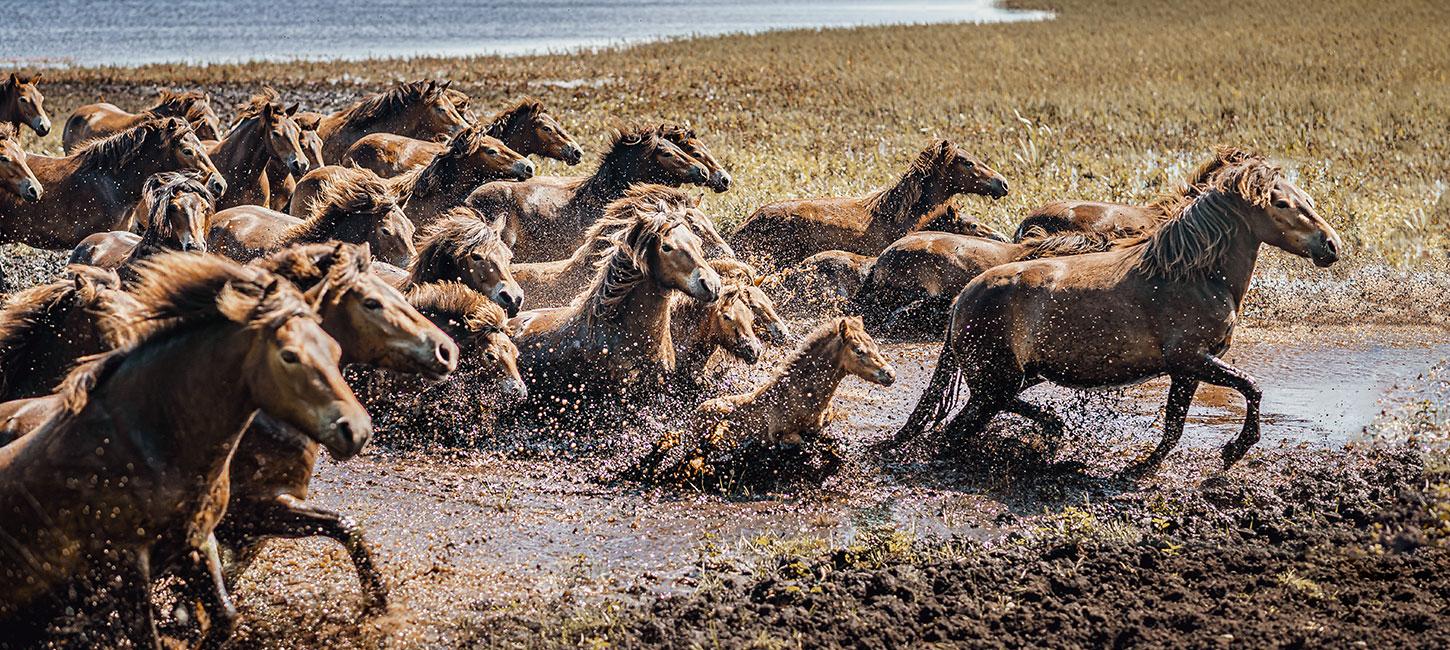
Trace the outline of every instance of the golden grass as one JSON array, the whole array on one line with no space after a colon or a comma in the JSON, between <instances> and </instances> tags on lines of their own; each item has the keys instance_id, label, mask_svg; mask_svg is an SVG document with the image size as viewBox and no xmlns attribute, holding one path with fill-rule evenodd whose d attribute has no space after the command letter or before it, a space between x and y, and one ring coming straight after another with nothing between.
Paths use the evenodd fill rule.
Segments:
<instances>
[{"instance_id":1,"label":"golden grass","mask_svg":"<svg viewBox=\"0 0 1450 650\"><path fill-rule=\"evenodd\" d=\"M431 76L450 78L475 97L480 113L526 92L543 98L592 152L598 150L618 115L692 122L736 176L737 188L705 202L727 227L767 201L798 196L861 193L890 181L932 137L951 137L982 156L1010 179L1014 193L1002 202L962 198L963 208L1004 229L1046 199L1069 197L1141 202L1178 177L1219 142L1252 147L1288 163L1360 260L1425 261L1443 265L1450 242L1450 199L1444 198L1450 147L1450 50L1443 39L1450 3L1399 0L1370 4L1355 0L1257 0L1223 3L1140 0L1029 0L1018 4L1053 9L1058 19L1035 23L800 31L647 44L621 51L536 57L384 60L349 63L264 63L199 67L173 66L61 70L46 73L57 119L104 87L111 100L134 90L136 103L156 85L215 87L237 100L262 83L277 85L317 108L334 106L395 80Z\"/></svg>"}]
</instances>

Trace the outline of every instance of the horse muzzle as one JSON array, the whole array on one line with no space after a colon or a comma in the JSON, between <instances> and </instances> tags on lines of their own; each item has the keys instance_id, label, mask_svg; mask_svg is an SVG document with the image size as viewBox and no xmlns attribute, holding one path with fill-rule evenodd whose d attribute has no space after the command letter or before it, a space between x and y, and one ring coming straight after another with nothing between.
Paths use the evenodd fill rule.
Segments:
<instances>
[{"instance_id":1,"label":"horse muzzle","mask_svg":"<svg viewBox=\"0 0 1450 650\"><path fill-rule=\"evenodd\" d=\"M518 403L527 400L528 396L528 390L524 381L519 377L505 375L498 381L497 388L499 395L505 402L514 403Z\"/></svg>"},{"instance_id":2,"label":"horse muzzle","mask_svg":"<svg viewBox=\"0 0 1450 650\"><path fill-rule=\"evenodd\" d=\"M51 121L47 118L40 117L35 119L30 125L37 135L44 137L48 135L53 127Z\"/></svg>"},{"instance_id":3,"label":"horse muzzle","mask_svg":"<svg viewBox=\"0 0 1450 650\"><path fill-rule=\"evenodd\" d=\"M527 180L533 177L535 173L535 167L528 159L521 159L513 164L511 170L516 180L522 181Z\"/></svg>"},{"instance_id":4,"label":"horse muzzle","mask_svg":"<svg viewBox=\"0 0 1450 650\"><path fill-rule=\"evenodd\" d=\"M579 164L583 158L583 150L576 144L570 144L565 150L561 157L566 164L571 166Z\"/></svg>"},{"instance_id":5,"label":"horse muzzle","mask_svg":"<svg viewBox=\"0 0 1450 650\"><path fill-rule=\"evenodd\" d=\"M988 185L986 194L994 199L1000 199L1006 197L1009 192L1009 187L1007 182L999 176L992 179Z\"/></svg>"},{"instance_id":6,"label":"horse muzzle","mask_svg":"<svg viewBox=\"0 0 1450 650\"><path fill-rule=\"evenodd\" d=\"M341 417L329 424L319 440L328 450L330 455L336 460L343 461L357 455L370 440L372 433L372 425L370 417L364 412L361 416Z\"/></svg>"},{"instance_id":7,"label":"horse muzzle","mask_svg":"<svg viewBox=\"0 0 1450 650\"><path fill-rule=\"evenodd\" d=\"M730 175L722 169L717 171L712 174L707 184L708 187L717 193L722 193L728 191L732 184L732 179Z\"/></svg>"},{"instance_id":8,"label":"horse muzzle","mask_svg":"<svg viewBox=\"0 0 1450 650\"><path fill-rule=\"evenodd\" d=\"M707 185L710 181L710 176L708 172L703 166L696 164L690 168L688 179L690 183L700 185Z\"/></svg>"},{"instance_id":9,"label":"horse muzzle","mask_svg":"<svg viewBox=\"0 0 1450 650\"><path fill-rule=\"evenodd\" d=\"M721 287L721 280L717 273L707 267L693 271L689 285L690 289L687 293L694 299L706 303L714 302L718 298Z\"/></svg>"},{"instance_id":10,"label":"horse muzzle","mask_svg":"<svg viewBox=\"0 0 1450 650\"><path fill-rule=\"evenodd\" d=\"M765 330L769 342L776 344L784 344L789 340L790 332L788 325L784 321L770 323Z\"/></svg>"},{"instance_id":11,"label":"horse muzzle","mask_svg":"<svg viewBox=\"0 0 1450 650\"><path fill-rule=\"evenodd\" d=\"M1311 258L1316 267L1325 268L1330 266L1339 260L1340 256L1340 245L1337 237L1333 237L1326 235L1315 245L1311 247Z\"/></svg>"},{"instance_id":12,"label":"horse muzzle","mask_svg":"<svg viewBox=\"0 0 1450 650\"><path fill-rule=\"evenodd\" d=\"M219 173L213 172L208 178L206 185L207 189L213 194L214 198L219 198L224 195L228 186L227 182L223 176Z\"/></svg>"},{"instance_id":13,"label":"horse muzzle","mask_svg":"<svg viewBox=\"0 0 1450 650\"><path fill-rule=\"evenodd\" d=\"M293 155L286 164L291 174L300 178L308 172L310 168L310 161L303 157Z\"/></svg>"},{"instance_id":14,"label":"horse muzzle","mask_svg":"<svg viewBox=\"0 0 1450 650\"><path fill-rule=\"evenodd\" d=\"M735 356L748 365L753 365L759 361L763 351L763 346L760 340L752 337L746 340L740 341L733 352Z\"/></svg>"},{"instance_id":15,"label":"horse muzzle","mask_svg":"<svg viewBox=\"0 0 1450 650\"><path fill-rule=\"evenodd\" d=\"M895 383L896 376L896 372L890 365L881 367L873 376L872 381L882 386L890 386Z\"/></svg>"},{"instance_id":16,"label":"horse muzzle","mask_svg":"<svg viewBox=\"0 0 1450 650\"><path fill-rule=\"evenodd\" d=\"M37 202L42 198L44 193L43 186L35 180L26 179L20 186L19 193L21 197L30 202Z\"/></svg>"}]
</instances>

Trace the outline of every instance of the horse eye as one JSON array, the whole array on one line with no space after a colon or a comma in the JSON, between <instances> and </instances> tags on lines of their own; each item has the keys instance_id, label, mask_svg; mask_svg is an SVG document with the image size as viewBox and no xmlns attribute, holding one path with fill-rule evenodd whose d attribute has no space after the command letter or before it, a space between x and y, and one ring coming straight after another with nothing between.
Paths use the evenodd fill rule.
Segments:
<instances>
[{"instance_id":1,"label":"horse eye","mask_svg":"<svg viewBox=\"0 0 1450 650\"><path fill-rule=\"evenodd\" d=\"M491 148L487 148L485 151L486 155L493 156L499 154L498 150Z\"/></svg>"},{"instance_id":2,"label":"horse eye","mask_svg":"<svg viewBox=\"0 0 1450 650\"><path fill-rule=\"evenodd\" d=\"M183 150L183 154L186 156L191 157L189 156L194 156L195 154L194 150L193 150L189 148Z\"/></svg>"},{"instance_id":3,"label":"horse eye","mask_svg":"<svg viewBox=\"0 0 1450 650\"><path fill-rule=\"evenodd\" d=\"M485 257L480 253L474 252L469 254L469 257L473 260L478 261L482 261Z\"/></svg>"},{"instance_id":4,"label":"horse eye","mask_svg":"<svg viewBox=\"0 0 1450 650\"><path fill-rule=\"evenodd\" d=\"M666 253L670 252L674 250L674 246L670 244L666 243L661 246L661 251Z\"/></svg>"},{"instance_id":5,"label":"horse eye","mask_svg":"<svg viewBox=\"0 0 1450 650\"><path fill-rule=\"evenodd\" d=\"M494 353L490 352L485 355L486 360L490 363L494 363L498 361L498 356Z\"/></svg>"},{"instance_id":6,"label":"horse eye","mask_svg":"<svg viewBox=\"0 0 1450 650\"><path fill-rule=\"evenodd\" d=\"M727 314L726 313L723 317L725 321L729 322L733 322L734 320L733 315Z\"/></svg>"},{"instance_id":7,"label":"horse eye","mask_svg":"<svg viewBox=\"0 0 1450 650\"><path fill-rule=\"evenodd\" d=\"M368 298L363 301L364 307L370 310L379 310L382 308L382 304L377 298Z\"/></svg>"},{"instance_id":8,"label":"horse eye","mask_svg":"<svg viewBox=\"0 0 1450 650\"><path fill-rule=\"evenodd\" d=\"M299 355L294 351L290 349L284 349L280 351L279 357L284 363L295 364L300 361Z\"/></svg>"},{"instance_id":9,"label":"horse eye","mask_svg":"<svg viewBox=\"0 0 1450 650\"><path fill-rule=\"evenodd\" d=\"M1274 206L1280 209L1288 209L1290 206L1288 202L1282 199L1274 202Z\"/></svg>"},{"instance_id":10,"label":"horse eye","mask_svg":"<svg viewBox=\"0 0 1450 650\"><path fill-rule=\"evenodd\" d=\"M20 100L22 103L29 104L33 103L33 99L32 101L29 97L21 97Z\"/></svg>"},{"instance_id":11,"label":"horse eye","mask_svg":"<svg viewBox=\"0 0 1450 650\"><path fill-rule=\"evenodd\" d=\"M391 228L383 228L381 231L384 236L392 236L393 232Z\"/></svg>"},{"instance_id":12,"label":"horse eye","mask_svg":"<svg viewBox=\"0 0 1450 650\"><path fill-rule=\"evenodd\" d=\"M970 160L964 160L964 167L967 169L972 169L975 167L975 163Z\"/></svg>"}]
</instances>

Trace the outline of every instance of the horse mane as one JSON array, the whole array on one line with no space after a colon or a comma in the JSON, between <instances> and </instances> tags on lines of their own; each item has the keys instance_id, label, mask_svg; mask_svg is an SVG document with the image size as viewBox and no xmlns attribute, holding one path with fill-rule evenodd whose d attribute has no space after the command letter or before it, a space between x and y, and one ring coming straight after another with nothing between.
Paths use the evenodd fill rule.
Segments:
<instances>
[{"instance_id":1,"label":"horse mane","mask_svg":"<svg viewBox=\"0 0 1450 650\"><path fill-rule=\"evenodd\" d=\"M777 366L770 379L761 386L773 385L783 379L803 363L812 360L825 358L828 350L833 346L838 345L838 333L843 323L854 321L858 330L862 327L859 315L828 319L817 325L797 346L788 358Z\"/></svg>"},{"instance_id":2,"label":"horse mane","mask_svg":"<svg viewBox=\"0 0 1450 650\"><path fill-rule=\"evenodd\" d=\"M394 186L404 188L409 198L414 195L427 196L447 184L450 175L458 171L453 163L474 155L490 136L486 128L475 124L467 127L447 140L443 149L433 156L426 165L400 173L393 182Z\"/></svg>"},{"instance_id":3,"label":"horse mane","mask_svg":"<svg viewBox=\"0 0 1450 650\"><path fill-rule=\"evenodd\" d=\"M0 141L14 140L18 140L19 132L17 126L9 122L0 122Z\"/></svg>"},{"instance_id":4,"label":"horse mane","mask_svg":"<svg viewBox=\"0 0 1450 650\"><path fill-rule=\"evenodd\" d=\"M345 110L343 122L349 127L360 128L405 112L409 107L418 102L429 103L435 102L444 96L444 87L433 80L419 80L401 83L395 87L364 99Z\"/></svg>"},{"instance_id":5,"label":"horse mane","mask_svg":"<svg viewBox=\"0 0 1450 650\"><path fill-rule=\"evenodd\" d=\"M1136 257L1133 267L1150 276L1172 281L1195 279L1220 265L1229 248L1233 236L1243 225L1240 213L1244 203L1259 207L1267 207L1273 183L1282 175L1282 169L1253 156L1223 169L1213 177L1210 183L1198 187L1196 196L1181 202L1176 213L1140 243L1142 253Z\"/></svg>"},{"instance_id":6,"label":"horse mane","mask_svg":"<svg viewBox=\"0 0 1450 650\"><path fill-rule=\"evenodd\" d=\"M481 247L490 252L501 246L506 247L496 231L486 222L483 214L472 207L458 206L444 213L439 220L425 227L418 240L417 253L409 268L409 284L424 284L427 277L436 277L442 272L441 268L469 252Z\"/></svg>"},{"instance_id":7,"label":"horse mane","mask_svg":"<svg viewBox=\"0 0 1450 650\"><path fill-rule=\"evenodd\" d=\"M307 216L302 223L290 227L281 241L311 243L327 241L341 221L356 214L365 214L376 221L388 213L384 208L395 200L387 183L370 170L353 167L340 167L341 173L330 176L318 184L317 192L307 206Z\"/></svg>"},{"instance_id":8,"label":"horse mane","mask_svg":"<svg viewBox=\"0 0 1450 650\"><path fill-rule=\"evenodd\" d=\"M536 98L527 96L520 99L514 104L496 113L488 122L485 128L486 134L496 138L500 138L520 122L537 120L538 116L546 112L546 108L541 101Z\"/></svg>"},{"instance_id":9,"label":"horse mane","mask_svg":"<svg viewBox=\"0 0 1450 650\"><path fill-rule=\"evenodd\" d=\"M175 139L191 132L191 127L179 118L170 117L150 119L126 130L111 135L93 139L81 144L79 149L74 155L80 162L80 167L84 169L104 168L111 170L128 165L156 140L160 140L168 136Z\"/></svg>"},{"instance_id":10,"label":"horse mane","mask_svg":"<svg viewBox=\"0 0 1450 650\"><path fill-rule=\"evenodd\" d=\"M419 312L437 324L439 320L476 334L502 332L508 319L506 311L486 296L458 282L440 281L418 285L407 291L406 299Z\"/></svg>"},{"instance_id":11,"label":"horse mane","mask_svg":"<svg viewBox=\"0 0 1450 650\"><path fill-rule=\"evenodd\" d=\"M186 170L155 173L147 178L142 190L143 202L148 208L147 225L142 233L143 242L153 243L158 239L173 236L170 225L164 218L166 208L171 198L180 194L198 194L214 207L215 198L202 179L201 172L194 170Z\"/></svg>"},{"instance_id":12,"label":"horse mane","mask_svg":"<svg viewBox=\"0 0 1450 650\"><path fill-rule=\"evenodd\" d=\"M269 112L276 114L281 114L285 108L282 104L280 94L274 89L270 87L264 87L237 109L236 122L255 117L261 116Z\"/></svg>"},{"instance_id":13,"label":"horse mane","mask_svg":"<svg viewBox=\"0 0 1450 650\"><path fill-rule=\"evenodd\" d=\"M287 280L304 292L312 292L314 288L322 285L313 300L315 306L342 294L339 290L355 285L360 277L370 272L372 259L366 246L338 242L328 242L288 247L254 261L250 264Z\"/></svg>"},{"instance_id":14,"label":"horse mane","mask_svg":"<svg viewBox=\"0 0 1450 650\"><path fill-rule=\"evenodd\" d=\"M298 292L276 276L254 267L245 267L219 256L166 253L141 262L136 268L138 282L130 289L137 308L113 317L120 341L113 350L81 359L56 390L65 406L60 418L74 417L86 407L92 390L110 376L128 356L148 343L193 327L228 321L259 329L275 328L296 317L318 318Z\"/></svg>"},{"instance_id":15,"label":"horse mane","mask_svg":"<svg viewBox=\"0 0 1450 650\"><path fill-rule=\"evenodd\" d=\"M1252 161L1265 161L1261 155L1251 151L1231 146L1223 145L1216 148L1212 157L1197 165L1183 181L1153 199L1147 207L1158 211L1163 220L1177 213L1185 202L1197 196L1201 188L1210 184L1214 176L1228 168Z\"/></svg>"},{"instance_id":16,"label":"horse mane","mask_svg":"<svg viewBox=\"0 0 1450 650\"><path fill-rule=\"evenodd\" d=\"M683 225L683 220L677 215L670 214L668 205L651 204L641 199L625 197L613 202L607 207L604 219L616 223L624 220L629 225L605 236L613 247L611 253L601 258L597 264L595 277L588 288L581 292L570 306L573 310L582 310L589 326L608 309L618 305L638 283L648 276L650 270L645 254L658 238L675 226Z\"/></svg>"},{"instance_id":17,"label":"horse mane","mask_svg":"<svg viewBox=\"0 0 1450 650\"><path fill-rule=\"evenodd\" d=\"M57 322L74 309L87 309L103 314L117 311L113 297L102 291L120 289L120 280L114 271L92 267L70 266L71 277L32 287L11 296L0 313L0 368L10 368L34 332ZM5 391L7 374L0 373L0 392Z\"/></svg>"},{"instance_id":18,"label":"horse mane","mask_svg":"<svg viewBox=\"0 0 1450 650\"><path fill-rule=\"evenodd\" d=\"M927 183L957 152L957 145L947 140L939 140L921 152L895 184L872 193L863 200L864 207L871 213L873 220L879 219L892 223L899 223L909 216L910 209L919 203L926 190Z\"/></svg>"},{"instance_id":19,"label":"horse mane","mask_svg":"<svg viewBox=\"0 0 1450 650\"><path fill-rule=\"evenodd\" d=\"M743 261L733 258L716 258L707 262L724 280L754 284L760 276L758 269Z\"/></svg>"},{"instance_id":20,"label":"horse mane","mask_svg":"<svg viewBox=\"0 0 1450 650\"><path fill-rule=\"evenodd\" d=\"M206 94L198 90L175 92L162 89L159 93L157 103L143 112L157 116L170 116L181 117L189 122L205 117L205 107L208 102Z\"/></svg>"},{"instance_id":21,"label":"horse mane","mask_svg":"<svg viewBox=\"0 0 1450 650\"><path fill-rule=\"evenodd\" d=\"M1012 261L1018 261L1085 254L1111 250L1117 245L1131 240L1116 239L1107 233L1087 232L1068 232L1049 234L1039 226L1033 226L1020 243L1022 250Z\"/></svg>"},{"instance_id":22,"label":"horse mane","mask_svg":"<svg viewBox=\"0 0 1450 650\"><path fill-rule=\"evenodd\" d=\"M600 162L593 174L573 180L569 185L569 189L581 190L584 185L598 183L617 184L622 173L626 172L641 151L657 145L660 139L657 126L651 125L629 127L616 127L613 132L610 144L600 156Z\"/></svg>"}]
</instances>

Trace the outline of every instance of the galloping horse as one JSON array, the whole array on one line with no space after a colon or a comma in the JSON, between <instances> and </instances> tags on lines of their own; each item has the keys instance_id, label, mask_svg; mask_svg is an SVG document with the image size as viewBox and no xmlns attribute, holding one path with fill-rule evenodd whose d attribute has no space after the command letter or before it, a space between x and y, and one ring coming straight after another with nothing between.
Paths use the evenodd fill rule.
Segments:
<instances>
[{"instance_id":1,"label":"galloping horse","mask_svg":"<svg viewBox=\"0 0 1450 650\"><path fill-rule=\"evenodd\" d=\"M115 343L114 333L107 323L109 318L130 312L134 305L128 294L121 290L120 280L114 272L88 267L74 266L68 268L68 277L30 288L11 297L0 312L0 403L50 393L80 357L110 349Z\"/></svg>"},{"instance_id":2,"label":"galloping horse","mask_svg":"<svg viewBox=\"0 0 1450 650\"><path fill-rule=\"evenodd\" d=\"M44 97L37 87L37 83L43 76L39 73L27 78L12 72L0 85L0 122L17 128L22 125L30 127L37 135L44 137L50 133L52 123L44 108Z\"/></svg>"},{"instance_id":3,"label":"galloping horse","mask_svg":"<svg viewBox=\"0 0 1450 650\"><path fill-rule=\"evenodd\" d=\"M510 149L524 156L534 155L562 161L571 166L580 163L583 155L582 149L536 99L526 98L498 113L487 123L482 125L485 134L499 140ZM425 165L447 146L441 143L416 139L391 133L374 133L360 139L348 149L340 164L367 168L385 179Z\"/></svg>"},{"instance_id":4,"label":"galloping horse","mask_svg":"<svg viewBox=\"0 0 1450 650\"><path fill-rule=\"evenodd\" d=\"M252 98L239 110L237 122L221 140L211 147L208 153L229 183L229 193L218 200L217 209L225 209L241 205L270 205L271 189L267 171L274 162L290 173L300 176L310 170L311 162L301 143L301 129L291 117L297 110L297 104L286 108L279 103L279 95L269 87Z\"/></svg>"},{"instance_id":5,"label":"galloping horse","mask_svg":"<svg viewBox=\"0 0 1450 650\"><path fill-rule=\"evenodd\" d=\"M1220 359L1231 339L1262 243L1272 245L1326 267L1339 259L1340 237L1316 212L1313 201L1273 166L1254 156L1222 169L1207 186L1182 191L1173 215L1143 242L1115 251L1013 263L991 268L972 281L957 298L932 382L895 440L899 445L944 421L951 413L963 381L971 391L966 406L947 424L947 433L960 441L979 432L995 414L1005 409L1043 424L1051 441L1061 433L1062 423L1053 412L1020 399L1019 392L1044 380L1075 388L1121 386L1168 374L1172 380L1166 409L1164 437L1156 449L1126 471L1137 476L1154 470L1180 438L1188 408L1200 381L1231 388L1246 397L1246 419L1240 435L1222 449L1225 467L1237 461L1258 440L1260 391L1252 377Z\"/></svg>"},{"instance_id":6,"label":"galloping horse","mask_svg":"<svg viewBox=\"0 0 1450 650\"><path fill-rule=\"evenodd\" d=\"M349 147L362 137L372 133L385 132L417 138L430 139L455 133L467 125L467 120L461 115L447 91L451 82L440 83L430 80L403 83L393 88L361 100L342 110L319 118L316 130L323 143L323 155L326 160L341 160Z\"/></svg>"},{"instance_id":7,"label":"galloping horse","mask_svg":"<svg viewBox=\"0 0 1450 650\"><path fill-rule=\"evenodd\" d=\"M177 117L188 123L199 139L218 140L222 132L220 121L210 103L210 97L199 91L190 91L178 93L162 90L155 105L138 113L129 113L112 104L100 103L85 105L76 109L66 121L63 134L63 151L68 155L85 146L88 142L124 131L151 120Z\"/></svg>"},{"instance_id":8,"label":"galloping horse","mask_svg":"<svg viewBox=\"0 0 1450 650\"><path fill-rule=\"evenodd\" d=\"M190 127L177 118L149 121L105 139L99 140L65 158L54 158L33 154L28 156L29 165L47 191L39 201L19 203L6 194L0 194L0 242L19 242L42 248L71 249L91 233L127 229L131 212L142 194L144 183L151 175L165 171L194 170L207 177L207 186L214 196L221 196L228 187Z\"/></svg>"},{"instance_id":9,"label":"galloping horse","mask_svg":"<svg viewBox=\"0 0 1450 650\"><path fill-rule=\"evenodd\" d=\"M8 123L0 122L0 187L25 201L35 202L42 198L44 191L42 184L28 165L28 156L19 142L17 128Z\"/></svg>"},{"instance_id":10,"label":"galloping horse","mask_svg":"<svg viewBox=\"0 0 1450 650\"><path fill-rule=\"evenodd\" d=\"M9 587L0 592L0 623L11 642L26 646L40 635L56 614L84 598L89 585L108 586L125 638L134 647L159 647L151 592L153 575L174 565L206 608L212 626L205 641L217 645L228 637L237 615L220 577L221 567L212 530L215 513L209 506L243 430L260 408L284 420L343 459L357 453L371 436L370 419L341 378L337 345L318 327L317 318L300 293L277 277L215 257L171 254L144 264L134 295L140 307L127 324L127 342L76 367L59 390L64 408L38 429L0 449L0 506L6 514L0 529L8 543L0 548L0 575ZM191 395L183 401L153 399L157 395Z\"/></svg>"},{"instance_id":11,"label":"galloping horse","mask_svg":"<svg viewBox=\"0 0 1450 650\"><path fill-rule=\"evenodd\" d=\"M494 182L479 188L467 198L466 204L501 220L501 231L520 262L547 261L566 251L575 250L591 224L604 214L605 206L622 197L633 183L650 183L677 186L689 183L702 184L708 181L708 170L673 143L661 136L656 125L618 131L593 175L585 177L537 177L521 182Z\"/></svg>"},{"instance_id":12,"label":"galloping horse","mask_svg":"<svg viewBox=\"0 0 1450 650\"><path fill-rule=\"evenodd\" d=\"M686 153L706 168L708 177L704 185L719 194L728 191L732 183L732 177L703 142L698 137L694 129L672 124L662 124L657 128L660 135L678 146Z\"/></svg>"},{"instance_id":13,"label":"galloping horse","mask_svg":"<svg viewBox=\"0 0 1450 650\"><path fill-rule=\"evenodd\" d=\"M458 282L488 297L506 310L509 316L517 315L526 294L511 272L512 253L481 214L471 208L457 207L445 214L444 218L425 227L418 241L418 251L408 271L394 277L382 276L395 287L403 289L444 281Z\"/></svg>"},{"instance_id":14,"label":"galloping horse","mask_svg":"<svg viewBox=\"0 0 1450 650\"><path fill-rule=\"evenodd\" d=\"M154 175L147 180L138 209L140 216L136 221L134 231L114 231L87 236L72 252L67 264L81 264L110 269L127 269L121 279L129 281L130 270L137 262L164 251L206 252L206 237L210 220L214 212L213 198L195 172L166 172Z\"/></svg>"},{"instance_id":15,"label":"galloping horse","mask_svg":"<svg viewBox=\"0 0 1450 650\"><path fill-rule=\"evenodd\" d=\"M272 159L267 165L265 176L269 186L269 201L266 207L279 211L286 211L296 184L301 175L293 175L289 168ZM316 131L320 116L308 113L311 118L304 118L301 111L292 115L293 120L300 128L299 141L307 155L309 170L319 168L326 164L322 152L322 142Z\"/></svg>"},{"instance_id":16,"label":"galloping horse","mask_svg":"<svg viewBox=\"0 0 1450 650\"><path fill-rule=\"evenodd\" d=\"M949 141L942 140L924 150L896 184L861 198L826 198L786 201L768 204L751 215L729 239L737 251L748 259L755 258L781 268L794 264L817 252L834 249L873 256L959 193L981 194L999 199L1007 194L1008 186L1002 176Z\"/></svg>"}]
</instances>

